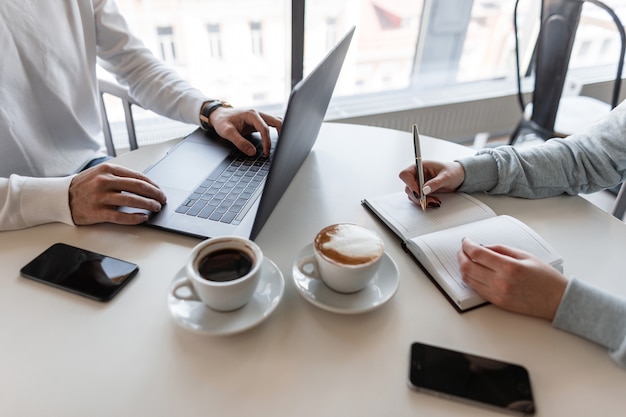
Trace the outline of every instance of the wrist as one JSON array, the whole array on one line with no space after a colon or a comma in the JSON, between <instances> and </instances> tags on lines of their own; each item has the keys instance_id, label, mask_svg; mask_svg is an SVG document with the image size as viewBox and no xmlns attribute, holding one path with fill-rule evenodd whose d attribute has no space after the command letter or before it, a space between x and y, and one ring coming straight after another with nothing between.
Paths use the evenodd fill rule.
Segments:
<instances>
[{"instance_id":1,"label":"wrist","mask_svg":"<svg viewBox=\"0 0 626 417\"><path fill-rule=\"evenodd\" d=\"M200 124L201 128L205 130L209 130L213 127L210 121L210 117L213 112L219 108L232 108L232 105L231 105L225 101L219 100L208 100L203 103L201 107L200 114Z\"/></svg>"}]
</instances>

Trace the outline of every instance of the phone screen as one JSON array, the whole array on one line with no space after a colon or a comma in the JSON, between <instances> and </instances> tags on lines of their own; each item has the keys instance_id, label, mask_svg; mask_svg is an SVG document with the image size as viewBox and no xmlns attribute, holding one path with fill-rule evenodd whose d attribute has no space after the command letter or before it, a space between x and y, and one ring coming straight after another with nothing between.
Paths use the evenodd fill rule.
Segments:
<instances>
[{"instance_id":1,"label":"phone screen","mask_svg":"<svg viewBox=\"0 0 626 417\"><path fill-rule=\"evenodd\" d=\"M411 353L409 383L415 389L439 396L472 403L476 405L481 405L507 412L511 414L524 415L534 414L535 408L528 372L524 367L518 365L429 345L414 342L411 347Z\"/></svg>"},{"instance_id":2,"label":"phone screen","mask_svg":"<svg viewBox=\"0 0 626 417\"><path fill-rule=\"evenodd\" d=\"M113 298L131 279L138 271L138 266L132 263L61 243L55 243L21 269L21 274L25 277L57 287L99 301L107 301Z\"/></svg>"}]
</instances>

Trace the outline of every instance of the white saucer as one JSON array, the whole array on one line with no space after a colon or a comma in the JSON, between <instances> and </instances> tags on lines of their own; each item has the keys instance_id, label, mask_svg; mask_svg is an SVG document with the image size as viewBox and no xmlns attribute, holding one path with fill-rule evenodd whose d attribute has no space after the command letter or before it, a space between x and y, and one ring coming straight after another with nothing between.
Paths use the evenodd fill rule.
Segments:
<instances>
[{"instance_id":1,"label":"white saucer","mask_svg":"<svg viewBox=\"0 0 626 417\"><path fill-rule=\"evenodd\" d=\"M218 312L207 307L200 301L181 300L168 293L168 300L169 309L176 322L185 329L208 335L225 335L237 333L251 328L259 324L271 315L279 303L284 292L284 279L281 271L271 260L265 258L262 267L262 275L252 299L244 307L231 312ZM171 288L179 281L186 280L184 267L175 276Z\"/></svg>"},{"instance_id":2,"label":"white saucer","mask_svg":"<svg viewBox=\"0 0 626 417\"><path fill-rule=\"evenodd\" d=\"M364 289L355 293L345 294L337 292L329 288L320 280L304 275L297 266L300 260L313 254L313 246L309 244L299 252L293 263L292 270L293 281L298 291L306 300L320 308L332 312L344 314L352 314L363 313L374 309L386 303L396 292L399 285L399 274L397 266L392 258L385 251L379 270L371 283Z\"/></svg>"}]
</instances>

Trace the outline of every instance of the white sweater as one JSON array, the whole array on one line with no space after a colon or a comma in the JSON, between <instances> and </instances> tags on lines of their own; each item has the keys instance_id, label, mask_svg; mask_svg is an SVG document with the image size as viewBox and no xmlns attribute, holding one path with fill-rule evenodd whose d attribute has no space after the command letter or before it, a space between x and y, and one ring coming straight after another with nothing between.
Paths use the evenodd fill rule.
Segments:
<instances>
[{"instance_id":1,"label":"white sweater","mask_svg":"<svg viewBox=\"0 0 626 417\"><path fill-rule=\"evenodd\" d=\"M95 140L101 129L96 71L96 61L115 75L121 84L128 86L132 97L143 106L167 117L189 123L199 124L199 112L202 102L208 99L155 58L129 31L113 0L12 0L0 2L0 49L3 53L0 70L0 230L18 229L55 221L73 224L68 202L68 191L72 176L93 158L101 156L99 143Z\"/></svg>"}]
</instances>

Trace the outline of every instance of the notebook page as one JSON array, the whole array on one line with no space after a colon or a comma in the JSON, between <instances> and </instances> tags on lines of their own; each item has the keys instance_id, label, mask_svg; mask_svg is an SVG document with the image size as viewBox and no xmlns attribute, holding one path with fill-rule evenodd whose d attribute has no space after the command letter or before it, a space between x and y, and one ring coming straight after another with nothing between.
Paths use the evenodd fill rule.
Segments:
<instances>
[{"instance_id":1,"label":"notebook page","mask_svg":"<svg viewBox=\"0 0 626 417\"><path fill-rule=\"evenodd\" d=\"M496 244L501 244L517 248L533 254L562 271L562 258L548 243L529 227L513 217L502 215L493 218L459 226L413 239L412 243L418 246L432 268L431 273L440 275L459 296L467 296L473 292L462 280L456 255L461 246L462 239L466 237L479 244L487 245Z\"/></svg>"},{"instance_id":2,"label":"notebook page","mask_svg":"<svg viewBox=\"0 0 626 417\"><path fill-rule=\"evenodd\" d=\"M460 193L445 193L436 196L441 200L441 207L428 209L424 212L420 207L408 199L405 193L401 192L364 200L364 204L368 205L386 224L405 240L446 228L495 216L495 212L486 205L468 194Z\"/></svg>"}]
</instances>

